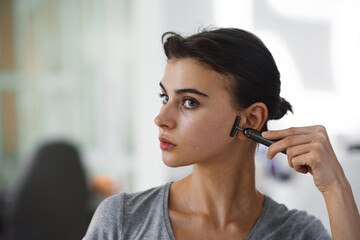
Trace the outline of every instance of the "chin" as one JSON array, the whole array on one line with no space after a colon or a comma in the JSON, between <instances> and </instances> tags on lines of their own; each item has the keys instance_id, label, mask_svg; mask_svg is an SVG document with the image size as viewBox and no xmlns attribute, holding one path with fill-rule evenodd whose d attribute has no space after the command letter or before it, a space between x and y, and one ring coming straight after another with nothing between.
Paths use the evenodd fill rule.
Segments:
<instances>
[{"instance_id":1,"label":"chin","mask_svg":"<svg viewBox=\"0 0 360 240\"><path fill-rule=\"evenodd\" d=\"M178 167L182 167L191 165L194 164L189 162L178 160L180 159L172 158L167 158L163 157L162 159L165 165L169 167L175 168Z\"/></svg>"}]
</instances>

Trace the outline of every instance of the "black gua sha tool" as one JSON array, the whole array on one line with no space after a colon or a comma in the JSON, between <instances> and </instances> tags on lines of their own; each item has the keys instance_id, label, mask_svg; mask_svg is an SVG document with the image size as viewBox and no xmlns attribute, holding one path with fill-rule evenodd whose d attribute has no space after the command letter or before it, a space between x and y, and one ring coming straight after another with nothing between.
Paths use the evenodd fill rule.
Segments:
<instances>
[{"instance_id":1,"label":"black gua sha tool","mask_svg":"<svg viewBox=\"0 0 360 240\"><path fill-rule=\"evenodd\" d=\"M234 137L237 131L239 130L243 132L245 136L257 142L269 147L272 144L278 141L280 140L272 140L266 139L262 137L262 133L256 130L250 128L246 128L244 129L239 127L238 125L240 121L240 117L238 115L236 118L233 126L230 133L230 137ZM285 150L281 152L285 154L286 154L286 150Z\"/></svg>"}]
</instances>

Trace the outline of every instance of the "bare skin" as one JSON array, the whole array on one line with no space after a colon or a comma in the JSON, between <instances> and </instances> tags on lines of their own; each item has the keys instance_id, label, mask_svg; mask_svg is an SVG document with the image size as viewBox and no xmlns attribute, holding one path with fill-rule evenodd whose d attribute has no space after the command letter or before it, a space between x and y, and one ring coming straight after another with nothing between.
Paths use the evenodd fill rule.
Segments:
<instances>
[{"instance_id":1,"label":"bare skin","mask_svg":"<svg viewBox=\"0 0 360 240\"><path fill-rule=\"evenodd\" d=\"M260 130L268 117L267 107L262 103L255 103L246 109L239 111L232 107L232 101L224 82L224 77L204 66L192 59L171 59L167 65L161 85L163 105L159 114L155 119L155 123L159 126L159 134L161 142L169 148L163 148L162 155L164 163L169 166L174 167L193 165L193 171L191 175L171 185L169 197L169 216L176 239L245 239L253 228L261 212L263 206L264 196L255 189L255 175L254 156L256 143L239 133L233 138L229 137L230 131L236 116L241 116L240 127ZM323 194L328 208L332 230L333 237L353 235L348 238L358 236L359 216L350 187L327 138L322 133L315 136L320 141L309 146L308 142L315 137L310 135L314 127L306 127L299 130L271 131L266 137L270 139L285 138L270 147L268 157L272 158L277 152L287 149L290 165L296 170L304 173L309 170L313 174L316 185ZM349 224L342 229L341 220ZM337 206L342 206L339 211Z\"/></svg>"}]
</instances>

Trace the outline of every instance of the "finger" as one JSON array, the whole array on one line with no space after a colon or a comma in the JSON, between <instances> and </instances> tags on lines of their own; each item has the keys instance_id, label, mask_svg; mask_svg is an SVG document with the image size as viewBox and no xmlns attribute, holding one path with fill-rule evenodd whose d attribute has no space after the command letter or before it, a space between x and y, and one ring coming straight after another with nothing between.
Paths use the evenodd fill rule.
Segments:
<instances>
[{"instance_id":1,"label":"finger","mask_svg":"<svg viewBox=\"0 0 360 240\"><path fill-rule=\"evenodd\" d=\"M303 173L307 173L309 168L301 166L297 165L294 165L293 160L296 157L301 155L306 154L311 151L311 145L309 144L301 144L287 149L287 157L289 165L289 166L293 168L297 171Z\"/></svg>"},{"instance_id":2,"label":"finger","mask_svg":"<svg viewBox=\"0 0 360 240\"><path fill-rule=\"evenodd\" d=\"M325 131L325 128L322 126L310 126L308 127L292 127L287 129L281 130L274 130L263 132L262 135L264 138L274 140L278 139L282 139L288 136L297 135L301 135L308 134L320 131Z\"/></svg>"},{"instance_id":3,"label":"finger","mask_svg":"<svg viewBox=\"0 0 360 240\"><path fill-rule=\"evenodd\" d=\"M305 165L301 165L303 166L298 166L294 167L294 170L298 172L304 174L308 174L306 173L310 172L310 170L309 166Z\"/></svg>"},{"instance_id":4,"label":"finger","mask_svg":"<svg viewBox=\"0 0 360 240\"><path fill-rule=\"evenodd\" d=\"M305 154L311 151L311 144L309 143L305 144L303 144L294 146L287 149L287 154L288 158L292 159L293 158L298 156L301 155Z\"/></svg>"},{"instance_id":5,"label":"finger","mask_svg":"<svg viewBox=\"0 0 360 240\"><path fill-rule=\"evenodd\" d=\"M314 155L310 152L307 152L307 153L299 155L295 157L293 157L291 161L293 165L294 170L301 173L308 173L308 172L312 173L311 164L311 160L313 156Z\"/></svg>"},{"instance_id":6,"label":"finger","mask_svg":"<svg viewBox=\"0 0 360 240\"><path fill-rule=\"evenodd\" d=\"M313 140L313 136L308 134L304 135L298 135L285 137L285 138L274 143L269 147L267 157L270 159L272 159L276 154L285 150L287 151L292 147L304 144L308 144L309 143Z\"/></svg>"}]
</instances>

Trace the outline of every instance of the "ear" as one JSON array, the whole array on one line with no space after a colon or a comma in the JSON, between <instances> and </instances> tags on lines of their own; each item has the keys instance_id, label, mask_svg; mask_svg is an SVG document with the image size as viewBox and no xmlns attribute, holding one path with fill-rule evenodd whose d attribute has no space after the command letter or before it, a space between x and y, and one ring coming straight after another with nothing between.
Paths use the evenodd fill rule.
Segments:
<instances>
[{"instance_id":1,"label":"ear","mask_svg":"<svg viewBox=\"0 0 360 240\"><path fill-rule=\"evenodd\" d=\"M260 131L266 122L268 118L268 110L265 104L261 102L256 102L250 106L240 115L241 119L239 126L244 129L247 128L251 128ZM239 134L238 137L243 140L247 139L243 134Z\"/></svg>"}]
</instances>

